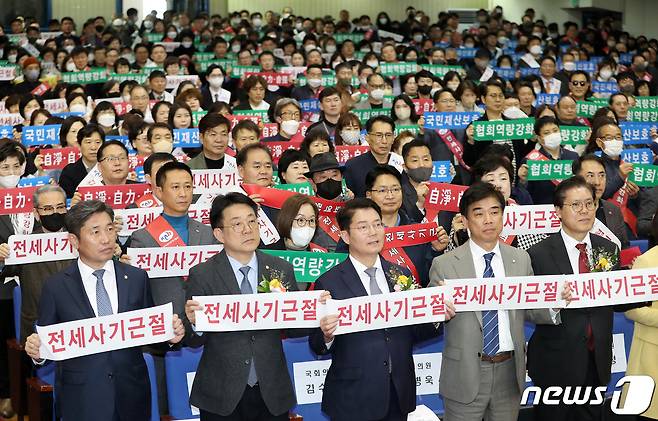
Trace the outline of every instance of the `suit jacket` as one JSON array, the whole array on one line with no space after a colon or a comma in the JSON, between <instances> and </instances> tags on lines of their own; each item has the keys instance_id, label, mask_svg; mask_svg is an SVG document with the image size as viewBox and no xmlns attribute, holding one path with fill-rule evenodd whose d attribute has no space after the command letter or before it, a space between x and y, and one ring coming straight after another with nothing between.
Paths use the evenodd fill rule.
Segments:
<instances>
[{"instance_id":1,"label":"suit jacket","mask_svg":"<svg viewBox=\"0 0 658 421\"><path fill-rule=\"evenodd\" d=\"M190 169L202 170L207 169L208 169L203 152L201 152L193 158L188 161L187 164Z\"/></svg>"},{"instance_id":2,"label":"suit jacket","mask_svg":"<svg viewBox=\"0 0 658 421\"><path fill-rule=\"evenodd\" d=\"M0 266L0 300L11 300L13 289L16 285L14 281L5 283L5 278L15 276L19 274L19 267L14 265L9 265L5 266L4 264ZM0 244L8 243L8 238L15 233L15 232L10 215L0 215Z\"/></svg>"},{"instance_id":3,"label":"suit jacket","mask_svg":"<svg viewBox=\"0 0 658 421\"><path fill-rule=\"evenodd\" d=\"M150 420L150 390L148 373L141 348L135 347L74 358L68 360L56 362L56 372L57 408L63 418L81 421L113 421L115 409L121 419L140 420ZM96 317L85 291L76 261L65 269L48 279L43 286L39 309L39 319L37 323L43 326ZM118 312L126 312L151 307L152 303L147 273L143 270L118 262L114 262L118 297Z\"/></svg>"},{"instance_id":4,"label":"suit jacket","mask_svg":"<svg viewBox=\"0 0 658 421\"><path fill-rule=\"evenodd\" d=\"M280 415L291 409L296 402L291 380L288 372L279 330L241 331L196 335L188 319L183 319L186 326L186 342L189 346L196 347L203 345L204 349L196 374L190 397L191 404L211 413L226 416L234 411L242 397L246 386L252 358L256 368L260 392L267 408L273 415ZM225 251L223 251L204 262L190 269L187 288L187 299L193 296L241 294L240 288ZM266 266L278 270L283 274L282 280L286 280L290 290L297 290L293 266L279 258L265 254L256 249L259 281L267 271ZM289 331L288 336L309 334L307 330Z\"/></svg>"},{"instance_id":5,"label":"suit jacket","mask_svg":"<svg viewBox=\"0 0 658 421\"><path fill-rule=\"evenodd\" d=\"M528 372L534 383L540 386L573 386L584 385L589 356L586 333L587 324L591 323L593 333L596 365L601 386L609 383L612 360L612 343L613 311L624 311L640 305L626 305L573 309L564 309L560 310L561 324L557 326L537 326L528 344ZM532 266L536 275L573 274L569 258L559 231L527 250L532 260ZM616 245L604 238L590 234L592 249L603 249L610 253L619 253ZM619 270L617 265L613 270Z\"/></svg>"},{"instance_id":6,"label":"suit jacket","mask_svg":"<svg viewBox=\"0 0 658 421\"><path fill-rule=\"evenodd\" d=\"M423 324L376 330L336 336L330 350L326 347L322 331L318 327L309 338L310 346L316 354L322 355L330 353L332 357L332 363L325 379L321 409L333 419L371 420L384 418L388 412L391 380L394 384L402 414L412 412L416 406L416 383L412 350L414 343L437 336L439 332L433 324ZM316 281L316 290L330 290L333 299L339 300L368 295L350 259L349 258L323 275ZM406 275L411 275L407 269L392 264L380 257L383 270L387 275L393 266ZM393 283L389 280L389 289L393 292Z\"/></svg>"},{"instance_id":7,"label":"suit jacket","mask_svg":"<svg viewBox=\"0 0 658 421\"><path fill-rule=\"evenodd\" d=\"M658 187L652 187L650 188L640 189L639 196L639 211L637 215L637 228L638 236L642 238L646 238L650 236L652 231L651 226L652 226L653 216L658 208Z\"/></svg>"},{"instance_id":8,"label":"suit jacket","mask_svg":"<svg viewBox=\"0 0 658 421\"><path fill-rule=\"evenodd\" d=\"M152 278L150 287L152 292L153 300L156 305L165 304L172 301L174 313L180 315L184 315L185 300L186 296L185 292L186 284L182 277L168 277L164 278ZM190 218L188 224L189 235L188 240L188 245L192 246L218 244L210 227ZM129 246L135 248L160 247L157 242L145 228L133 232Z\"/></svg>"},{"instance_id":9,"label":"suit jacket","mask_svg":"<svg viewBox=\"0 0 658 421\"><path fill-rule=\"evenodd\" d=\"M66 165L62 171L58 183L66 193L67 198L71 198L75 192L78 186L87 175L87 171L81 158L74 163Z\"/></svg>"},{"instance_id":10,"label":"suit jacket","mask_svg":"<svg viewBox=\"0 0 658 421\"><path fill-rule=\"evenodd\" d=\"M347 187L354 193L355 197L365 197L365 178L369 171L379 165L372 152L367 152L348 160L345 165L345 169L343 175L345 179Z\"/></svg>"},{"instance_id":11,"label":"suit jacket","mask_svg":"<svg viewBox=\"0 0 658 421\"><path fill-rule=\"evenodd\" d=\"M601 220L620 241L621 243L622 249L627 248L629 244L628 236L624 219L620 209L612 203L604 200L600 201L600 212L603 216L603 219ZM597 209L597 217L599 217L599 212Z\"/></svg>"},{"instance_id":12,"label":"suit jacket","mask_svg":"<svg viewBox=\"0 0 658 421\"><path fill-rule=\"evenodd\" d=\"M444 326L445 338L440 377L440 394L446 398L465 404L473 402L477 395L480 383L481 354L483 350L482 311L460 312ZM525 349L524 318L537 323L553 324L548 308L540 310L508 310L510 331L514 347L514 360L519 393L525 389ZM454 250L434 259L430 272L430 286L436 286L441 281L448 279L476 278L474 263L469 243L465 243ZM500 249L506 276L531 276L533 272L528 254L524 251L507 245L501 242Z\"/></svg>"}]
</instances>

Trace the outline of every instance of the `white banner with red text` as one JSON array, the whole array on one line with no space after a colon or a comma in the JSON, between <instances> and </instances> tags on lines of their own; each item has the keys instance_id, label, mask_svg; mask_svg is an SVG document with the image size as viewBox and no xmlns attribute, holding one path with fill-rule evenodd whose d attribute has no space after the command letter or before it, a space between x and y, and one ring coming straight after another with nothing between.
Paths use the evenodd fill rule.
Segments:
<instances>
[{"instance_id":1,"label":"white banner with red text","mask_svg":"<svg viewBox=\"0 0 658 421\"><path fill-rule=\"evenodd\" d=\"M139 248L127 248L127 254L130 258L131 265L138 267L146 271L150 278L155 278L188 276L191 268L206 261L223 250L223 245L219 244L215 245L190 246L180 247L161 247Z\"/></svg>"},{"instance_id":2,"label":"white banner with red text","mask_svg":"<svg viewBox=\"0 0 658 421\"><path fill-rule=\"evenodd\" d=\"M8 240L9 251L9 255L4 263L10 265L67 260L78 258L78 252L69 240L69 232L57 232L55 233L47 233L23 235L11 235Z\"/></svg>"}]
</instances>

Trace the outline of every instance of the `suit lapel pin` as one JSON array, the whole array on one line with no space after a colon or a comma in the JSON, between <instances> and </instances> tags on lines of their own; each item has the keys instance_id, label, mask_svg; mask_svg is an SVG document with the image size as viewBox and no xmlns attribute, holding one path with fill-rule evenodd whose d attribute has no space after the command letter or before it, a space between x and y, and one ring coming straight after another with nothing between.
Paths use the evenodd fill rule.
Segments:
<instances>
[{"instance_id":1,"label":"suit lapel pin","mask_svg":"<svg viewBox=\"0 0 658 421\"><path fill-rule=\"evenodd\" d=\"M516 260L514 259L512 259L512 263L516 263Z\"/></svg>"},{"instance_id":2,"label":"suit lapel pin","mask_svg":"<svg viewBox=\"0 0 658 421\"><path fill-rule=\"evenodd\" d=\"M126 279L127 281L128 277L127 275L126 275L124 275L124 279Z\"/></svg>"}]
</instances>

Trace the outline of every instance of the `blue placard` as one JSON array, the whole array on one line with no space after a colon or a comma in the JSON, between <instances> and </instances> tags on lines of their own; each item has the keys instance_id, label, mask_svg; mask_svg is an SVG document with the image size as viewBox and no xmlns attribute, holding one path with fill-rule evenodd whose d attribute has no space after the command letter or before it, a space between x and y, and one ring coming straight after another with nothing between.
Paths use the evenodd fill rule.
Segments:
<instances>
[{"instance_id":1,"label":"blue placard","mask_svg":"<svg viewBox=\"0 0 658 421\"><path fill-rule=\"evenodd\" d=\"M588 60L592 62L596 65L597 65L606 58L603 56L590 56L590 60Z\"/></svg>"},{"instance_id":2,"label":"blue placard","mask_svg":"<svg viewBox=\"0 0 658 421\"><path fill-rule=\"evenodd\" d=\"M521 67L519 69L521 77L523 77L531 75L540 75L540 68Z\"/></svg>"},{"instance_id":3,"label":"blue placard","mask_svg":"<svg viewBox=\"0 0 658 421\"><path fill-rule=\"evenodd\" d=\"M21 143L27 147L35 146L56 145L60 144L59 134L61 125L57 124L58 125L32 126L27 126L23 127L21 138Z\"/></svg>"},{"instance_id":4,"label":"blue placard","mask_svg":"<svg viewBox=\"0 0 658 421\"><path fill-rule=\"evenodd\" d=\"M82 117L86 114L83 112L63 112L59 113L54 113L53 116L61 118L74 117Z\"/></svg>"},{"instance_id":5,"label":"blue placard","mask_svg":"<svg viewBox=\"0 0 658 421\"><path fill-rule=\"evenodd\" d=\"M584 71L590 73L594 73L596 70L596 63L595 63L591 61L577 61L575 62L576 68L576 70L579 70Z\"/></svg>"},{"instance_id":6,"label":"blue placard","mask_svg":"<svg viewBox=\"0 0 658 421\"><path fill-rule=\"evenodd\" d=\"M434 43L435 47L444 48L448 48L450 47L450 43L448 42L441 42L437 43Z\"/></svg>"},{"instance_id":7,"label":"blue placard","mask_svg":"<svg viewBox=\"0 0 658 421\"><path fill-rule=\"evenodd\" d=\"M424 122L424 128L433 130L434 129L465 129L471 122L480 118L481 114L478 112L427 112L423 114Z\"/></svg>"},{"instance_id":8,"label":"blue placard","mask_svg":"<svg viewBox=\"0 0 658 421\"><path fill-rule=\"evenodd\" d=\"M658 129L658 123L642 122L621 122L620 126L622 133L624 145L647 144L652 144L653 142L650 133L652 128Z\"/></svg>"},{"instance_id":9,"label":"blue placard","mask_svg":"<svg viewBox=\"0 0 658 421\"><path fill-rule=\"evenodd\" d=\"M505 68L495 67L493 69L497 75L504 79L505 80L514 80L515 78L515 74L516 70L513 68Z\"/></svg>"},{"instance_id":10,"label":"blue placard","mask_svg":"<svg viewBox=\"0 0 658 421\"><path fill-rule=\"evenodd\" d=\"M127 136L109 135L111 136L106 136L105 139L106 141L117 140L121 142L126 146L129 151L129 152L133 152L134 150Z\"/></svg>"},{"instance_id":11,"label":"blue placard","mask_svg":"<svg viewBox=\"0 0 658 421\"><path fill-rule=\"evenodd\" d=\"M595 81L591 81L592 92L597 93L612 94L618 92L619 90L618 86L616 81L605 82Z\"/></svg>"},{"instance_id":12,"label":"blue placard","mask_svg":"<svg viewBox=\"0 0 658 421\"><path fill-rule=\"evenodd\" d=\"M626 149L622 150L621 157L622 161L631 163L636 164L653 164L654 157L651 148L639 148L637 149Z\"/></svg>"},{"instance_id":13,"label":"blue placard","mask_svg":"<svg viewBox=\"0 0 658 421\"><path fill-rule=\"evenodd\" d=\"M47 176L41 176L39 177L31 177L21 178L18 183L17 187L29 187L40 186L45 185L50 183L51 177Z\"/></svg>"},{"instance_id":14,"label":"blue placard","mask_svg":"<svg viewBox=\"0 0 658 421\"><path fill-rule=\"evenodd\" d=\"M13 126L0 126L0 138L13 138Z\"/></svg>"},{"instance_id":15,"label":"blue placard","mask_svg":"<svg viewBox=\"0 0 658 421\"><path fill-rule=\"evenodd\" d=\"M302 108L302 112L309 113L318 113L321 111L320 108L320 104L318 99L314 98L310 99L304 100L299 101L300 104Z\"/></svg>"},{"instance_id":16,"label":"blue placard","mask_svg":"<svg viewBox=\"0 0 658 421\"><path fill-rule=\"evenodd\" d=\"M462 59L467 58L474 58L478 49L476 48L459 48L456 50L458 58Z\"/></svg>"},{"instance_id":17,"label":"blue placard","mask_svg":"<svg viewBox=\"0 0 658 421\"><path fill-rule=\"evenodd\" d=\"M450 161L433 161L433 171L430 180L432 182L448 182L448 183L452 181L452 176L450 171L451 165Z\"/></svg>"},{"instance_id":18,"label":"blue placard","mask_svg":"<svg viewBox=\"0 0 658 421\"><path fill-rule=\"evenodd\" d=\"M552 106L556 104L559 100L561 95L557 94L552 94L540 93L539 95L538 93L535 103L535 107L538 107L543 104L547 104Z\"/></svg>"},{"instance_id":19,"label":"blue placard","mask_svg":"<svg viewBox=\"0 0 658 421\"><path fill-rule=\"evenodd\" d=\"M178 147L189 148L200 147L201 145L199 136L199 132L198 128L193 128L189 129L174 129L174 140L173 144L174 148Z\"/></svg>"},{"instance_id":20,"label":"blue placard","mask_svg":"<svg viewBox=\"0 0 658 421\"><path fill-rule=\"evenodd\" d=\"M143 166L137 166L139 167L135 167L134 171L135 171L137 177L137 181L141 182L139 183L144 183L146 182L144 169Z\"/></svg>"},{"instance_id":21,"label":"blue placard","mask_svg":"<svg viewBox=\"0 0 658 421\"><path fill-rule=\"evenodd\" d=\"M633 53L622 53L620 54L619 55L619 63L622 64L631 64L632 62Z\"/></svg>"},{"instance_id":22,"label":"blue placard","mask_svg":"<svg viewBox=\"0 0 658 421\"><path fill-rule=\"evenodd\" d=\"M518 45L518 40L508 40L506 44L506 47L510 49L516 49Z\"/></svg>"}]
</instances>

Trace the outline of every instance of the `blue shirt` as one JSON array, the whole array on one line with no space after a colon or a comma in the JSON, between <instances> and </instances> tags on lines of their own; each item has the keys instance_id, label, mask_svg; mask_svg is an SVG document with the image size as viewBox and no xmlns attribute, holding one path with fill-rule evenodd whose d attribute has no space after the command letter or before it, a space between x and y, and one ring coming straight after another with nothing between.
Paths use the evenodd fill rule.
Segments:
<instances>
[{"instance_id":1,"label":"blue shirt","mask_svg":"<svg viewBox=\"0 0 658 421\"><path fill-rule=\"evenodd\" d=\"M250 284L252 288L253 293L257 293L258 277L258 262L255 252L247 265L244 265L238 261L227 254L228 259L237 281L238 287L240 289L243 277L243 273L239 270L244 266L248 266L250 267L247 277Z\"/></svg>"},{"instance_id":2,"label":"blue shirt","mask_svg":"<svg viewBox=\"0 0 658 421\"><path fill-rule=\"evenodd\" d=\"M182 240L186 245L189 245L189 216L187 215L177 217L168 215L164 213L161 214L164 218L172 227L178 234Z\"/></svg>"}]
</instances>

